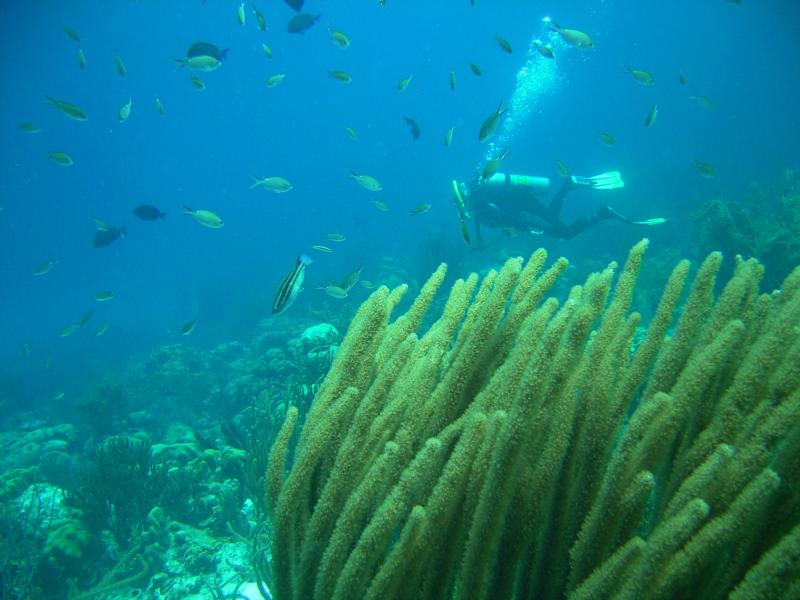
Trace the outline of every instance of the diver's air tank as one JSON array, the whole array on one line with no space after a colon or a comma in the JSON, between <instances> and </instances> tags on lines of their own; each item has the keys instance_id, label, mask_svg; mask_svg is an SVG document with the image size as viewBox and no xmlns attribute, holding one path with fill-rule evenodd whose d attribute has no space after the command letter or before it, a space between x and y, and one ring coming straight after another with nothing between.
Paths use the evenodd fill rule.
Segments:
<instances>
[{"instance_id":1,"label":"diver's air tank","mask_svg":"<svg viewBox=\"0 0 800 600\"><path fill-rule=\"evenodd\" d=\"M550 182L549 178L545 177L500 173L496 173L483 181L483 185L496 186L524 186L534 188L534 191L546 191L550 186Z\"/></svg>"}]
</instances>

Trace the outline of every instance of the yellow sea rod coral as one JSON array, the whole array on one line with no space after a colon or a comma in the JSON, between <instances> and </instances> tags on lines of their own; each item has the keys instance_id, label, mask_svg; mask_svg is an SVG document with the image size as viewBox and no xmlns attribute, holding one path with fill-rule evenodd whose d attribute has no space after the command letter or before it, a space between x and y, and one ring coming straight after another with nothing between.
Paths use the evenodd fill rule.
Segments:
<instances>
[{"instance_id":1,"label":"yellow sea rod coral","mask_svg":"<svg viewBox=\"0 0 800 600\"><path fill-rule=\"evenodd\" d=\"M632 248L622 270L615 263L572 289L563 304L544 296L568 265L562 258L545 271L546 253L538 249L527 263L514 258L479 281L476 275L454 283L441 315L424 334L417 332L445 277L443 264L428 281L408 312L392 321L391 314L407 289L378 289L360 308L302 427L294 453L289 452L299 415L291 410L272 449L266 480L267 501L273 526L271 581L276 600L431 599L629 599L789 597L800 585L797 544L800 521L800 267L787 277L781 289L767 295L757 291L764 269L754 260L741 260L718 297L713 294L722 256L713 252L698 269L683 306L679 305L691 270L688 261L677 263L643 341L631 352L631 343L642 317L632 310L633 292L647 245L646 239Z\"/></svg>"}]
</instances>

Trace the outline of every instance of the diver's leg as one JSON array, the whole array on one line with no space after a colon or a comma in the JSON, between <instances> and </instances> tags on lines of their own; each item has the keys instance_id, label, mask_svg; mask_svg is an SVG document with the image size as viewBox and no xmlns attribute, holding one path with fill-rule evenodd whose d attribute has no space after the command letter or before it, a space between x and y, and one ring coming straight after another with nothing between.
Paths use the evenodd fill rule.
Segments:
<instances>
[{"instance_id":1,"label":"diver's leg","mask_svg":"<svg viewBox=\"0 0 800 600\"><path fill-rule=\"evenodd\" d=\"M568 240L582 233L591 227L605 220L616 220L624 222L631 223L629 219L612 210L610 207L605 206L600 208L591 217L582 217L577 219L568 225L558 222L552 224L551 230L546 231L550 234L565 240Z\"/></svg>"},{"instance_id":2,"label":"diver's leg","mask_svg":"<svg viewBox=\"0 0 800 600\"><path fill-rule=\"evenodd\" d=\"M546 209L546 216L549 221L557 222L561 211L563 207L564 200L567 194L573 186L570 178L565 178L561 187L551 199Z\"/></svg>"}]
</instances>

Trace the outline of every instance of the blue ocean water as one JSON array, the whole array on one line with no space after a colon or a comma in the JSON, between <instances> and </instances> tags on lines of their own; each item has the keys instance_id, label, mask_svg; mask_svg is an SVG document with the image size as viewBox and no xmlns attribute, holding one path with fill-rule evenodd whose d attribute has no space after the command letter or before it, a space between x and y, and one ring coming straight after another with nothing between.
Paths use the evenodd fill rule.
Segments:
<instances>
[{"instance_id":1,"label":"blue ocean water","mask_svg":"<svg viewBox=\"0 0 800 600\"><path fill-rule=\"evenodd\" d=\"M585 214L603 202L632 217L666 216L670 223L646 233L659 244L691 249L685 221L694 204L712 197L736 197L752 180L768 180L797 164L798 18L798 7L788 2L627 2L521 3L465 2L310 4L305 8L323 18L302 36L284 31L292 10L280 2L263 3L267 32L260 32L248 6L246 26L237 25L235 3L210 0L164 6L154 2L8 4L2 21L6 80L0 100L3 135L0 257L4 278L0 314L3 387L33 402L58 389L77 393L89 378L175 338L179 325L200 315L193 342L203 345L243 336L268 314L275 286L297 257L330 230L347 235L332 255L315 255L306 288L292 312L301 313L322 299L314 287L364 264L364 278L375 278L375 263L382 256L408 257L434 231L460 242L448 181L472 178L487 149L477 141L477 127L501 100L509 107L532 37L543 37L559 45L554 62L533 53L541 78L528 115L516 121L503 170L555 178L556 157L580 175L620 169L627 187L604 197L581 192L568 201L564 218ZM585 256L619 257L642 231L606 223L595 232L568 242L532 237L523 247L545 246L575 259ZM199 74L208 87L202 93L191 86L188 72L173 62L195 41L209 41L231 51L219 71ZM597 48L587 51L568 47L541 23L546 15L563 25L591 32ZM102 338L80 333L61 340L57 332L91 309L93 325L108 318L113 324ZM349 169L379 177L390 212L379 212L370 203L374 196L346 177ZM129 235L107 248L92 248L93 217L127 228ZM295 189L283 196L250 189L250 173L288 177ZM226 221L223 229L208 230L181 214L181 204L216 211ZM45 95L75 103L88 113L88 122L74 122L43 102ZM130 211L140 203L154 204L169 215L163 222L141 222ZM644 87L622 72L624 64L650 71L658 81ZM694 157L714 164L719 176L704 180L691 165ZM68 150L76 165L63 168L45 157L48 150ZM352 46L342 50L330 41L328 26L347 32ZM420 140L411 140L403 116L413 116L422 127ZM327 70L349 71L354 81L347 86L327 76ZM49 274L33 277L33 267L51 259L59 262ZM102 305L92 300L95 291L113 289L118 297ZM660 106L657 124L645 130L643 121L652 104ZM119 124L116 112L130 98L134 103L129 121ZM433 205L428 214L410 218L406 211L424 201ZM613 132L618 144L609 148L597 139L597 130ZM712 97L715 107L708 111L687 98L692 95ZM280 71L287 75L281 85L267 89L265 78ZM16 127L27 120L41 125L42 133L27 134ZM505 54L494 41L497 34L512 42L514 54ZM80 33L80 44L61 32L61 23ZM414 74L405 93L394 89L399 79ZM486 267L489 257L470 256L472 268ZM113 62L118 53L128 72L119 77ZM455 126L453 144L444 148L444 133ZM447 86L450 69L458 76L455 93ZM85 71L75 63L79 47L86 55ZM272 46L274 59L263 56L262 41ZM156 96L164 103L164 117L154 110ZM31 355L23 356L19 348L30 338ZM482 67L480 78L469 71L470 61ZM358 140L348 138L346 125L358 131Z\"/></svg>"},{"instance_id":2,"label":"blue ocean water","mask_svg":"<svg viewBox=\"0 0 800 600\"><path fill-rule=\"evenodd\" d=\"M246 343L269 313L277 285L301 252L312 256L304 289L285 317L305 324L329 313L346 323L370 291L359 286L342 302L316 288L363 265L362 277L377 283L420 282L439 260L453 264L452 278L496 266L502 256L544 247L581 268L623 259L628 248L646 234L655 251L699 258L690 217L699 205L712 199L745 200L755 184L771 191L800 164L800 117L796 105L800 87L800 4L777 0L637 2L633 1L501 2L458 0L362 2L307 1L305 11L322 17L303 35L285 31L293 11L279 0L256 2L267 22L266 33L259 30L248 2L244 26L237 23L237 3L220 0L16 3L4 4L0 24L4 84L0 96L0 266L3 278L0 299L0 421L33 409L44 415L65 415L94 382L123 371L161 346L182 342L202 349L237 340ZM502 171L557 179L556 158L583 176L619 169L627 185L611 192L578 191L567 197L564 220L590 214L605 204L634 219L665 217L668 222L647 229L608 221L569 241L530 235L508 236L484 249L463 242L452 201L451 180L469 181L486 164L488 148L510 148ZM198 40L230 49L218 71L195 73L207 86L202 92L190 84L190 70L175 63ZM478 142L478 128L501 101L510 109L492 146ZM549 28L544 18L591 34L595 49L574 49ZM105 248L93 248L94 218L127 229L127 235ZM287 177L294 189L282 195L251 188L251 175ZM225 227L210 230L182 213L182 204L218 213ZM89 115L86 122L73 121L44 101L46 95L78 105ZM167 212L164 220L146 223L131 213L142 202ZM378 178L384 189L372 194L347 177L350 170ZM623 70L623 65L652 72L656 84L644 87ZM58 332L92 310L89 324L66 338ZM46 157L46 151L68 151L75 164L64 168ZM530 45L535 38L554 45L555 59L545 58ZM351 43L345 50L330 41L329 27L346 33ZM704 179L693 165L695 159L713 164L718 175ZM421 129L420 139L413 140L403 117L414 117ZM353 78L348 85L329 77L330 70L346 70ZM116 113L131 98L131 118L120 124ZM116 292L113 300L98 303L93 296L102 289ZM276 72L286 74L279 86L266 87L265 79ZM58 261L49 273L36 276L33 269L48 261ZM180 326L197 317L192 336L181 337ZM656 123L643 126L651 106L659 105ZM618 143L608 147L596 132L610 131ZM40 125L39 134L18 129L23 121ZM498 34L513 44L510 55L498 46ZM344 234L344 243L325 239L327 231ZM425 214L408 214L422 202L432 206ZM414 75L405 92L396 90L399 80ZM106 334L94 336L95 326L110 320ZM65 35L62 24L79 33L80 43ZM123 77L114 66L117 54L127 67ZM454 126L453 144L444 147L445 132ZM713 110L690 98L713 98ZM315 243L332 247L333 253L314 252ZM86 69L78 68L77 50L85 53ZM384 201L390 210L377 210L372 200ZM456 90L449 88L450 71L456 72ZM274 58L266 58L261 44L269 44Z\"/></svg>"}]
</instances>

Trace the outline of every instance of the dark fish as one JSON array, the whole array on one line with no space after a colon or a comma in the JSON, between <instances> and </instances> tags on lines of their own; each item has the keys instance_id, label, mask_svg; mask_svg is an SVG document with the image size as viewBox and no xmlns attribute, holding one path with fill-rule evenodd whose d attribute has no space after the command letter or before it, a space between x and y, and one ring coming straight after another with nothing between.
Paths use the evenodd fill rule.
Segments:
<instances>
[{"instance_id":1,"label":"dark fish","mask_svg":"<svg viewBox=\"0 0 800 600\"><path fill-rule=\"evenodd\" d=\"M180 331L180 335L185 336L190 335L194 330L197 324L198 318L196 318L182 325Z\"/></svg>"},{"instance_id":2,"label":"dark fish","mask_svg":"<svg viewBox=\"0 0 800 600\"><path fill-rule=\"evenodd\" d=\"M157 207L146 204L141 204L134 209L133 212L139 218L146 221L154 221L158 219L162 219L168 214L160 211Z\"/></svg>"},{"instance_id":3,"label":"dark fish","mask_svg":"<svg viewBox=\"0 0 800 600\"><path fill-rule=\"evenodd\" d=\"M420 127L413 117L404 117L403 118L408 125L413 139L415 140L419 138L421 133Z\"/></svg>"},{"instance_id":4,"label":"dark fish","mask_svg":"<svg viewBox=\"0 0 800 600\"><path fill-rule=\"evenodd\" d=\"M93 311L91 310L90 310L82 316L77 325L77 326L81 328L85 326L89 321L93 315Z\"/></svg>"},{"instance_id":5,"label":"dark fish","mask_svg":"<svg viewBox=\"0 0 800 600\"><path fill-rule=\"evenodd\" d=\"M304 13L293 16L288 23L287 28L287 32L292 33L302 33L314 25L321 15L313 15Z\"/></svg>"},{"instance_id":6,"label":"dark fish","mask_svg":"<svg viewBox=\"0 0 800 600\"><path fill-rule=\"evenodd\" d=\"M197 42L192 44L187 51L186 58L189 59L199 56L210 56L215 58L221 62L226 59L226 55L229 50L228 48L221 49L213 44L205 42Z\"/></svg>"},{"instance_id":7,"label":"dark fish","mask_svg":"<svg viewBox=\"0 0 800 600\"><path fill-rule=\"evenodd\" d=\"M286 4L294 10L299 13L302 9L303 4L305 0L285 0Z\"/></svg>"},{"instance_id":8,"label":"dark fish","mask_svg":"<svg viewBox=\"0 0 800 600\"><path fill-rule=\"evenodd\" d=\"M118 228L114 227L110 227L106 230L99 230L95 232L92 243L95 248L108 246L121 237L125 237L127 233L125 226Z\"/></svg>"},{"instance_id":9,"label":"dark fish","mask_svg":"<svg viewBox=\"0 0 800 600\"><path fill-rule=\"evenodd\" d=\"M301 291L307 265L312 264L312 259L303 254L300 254L295 265L287 274L281 282L276 293L272 308L272 314L280 314L292 305Z\"/></svg>"}]
</instances>

